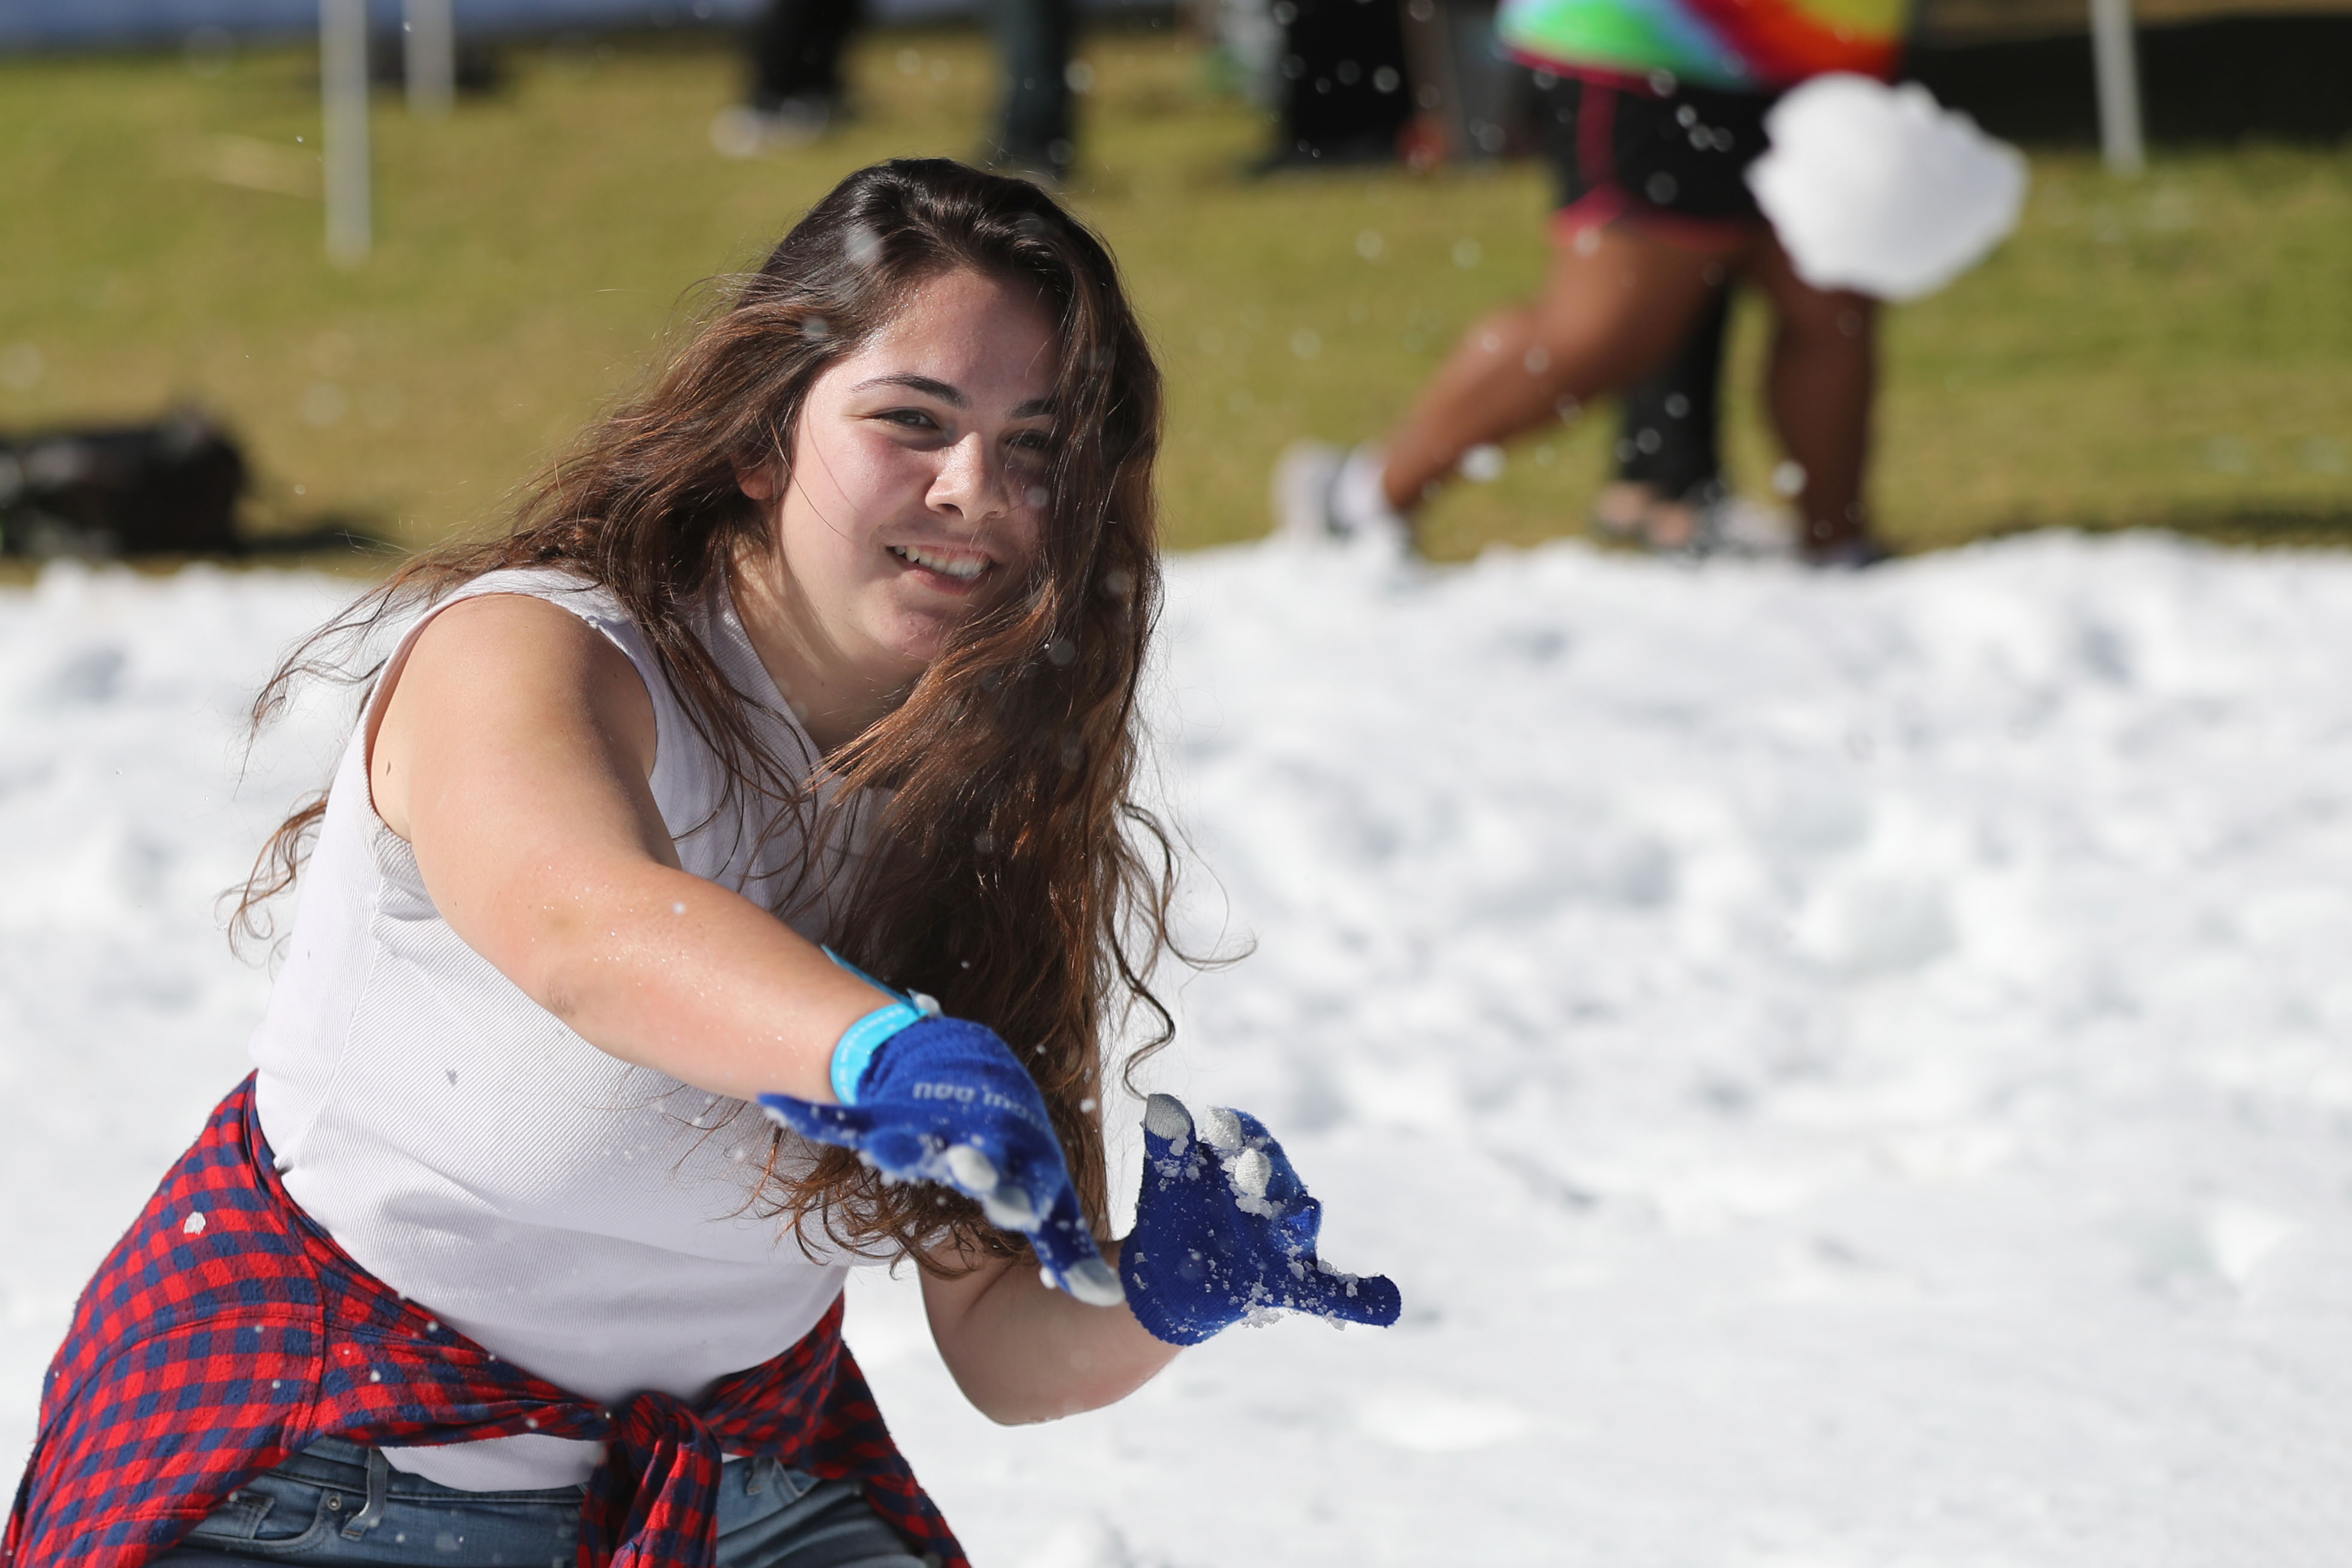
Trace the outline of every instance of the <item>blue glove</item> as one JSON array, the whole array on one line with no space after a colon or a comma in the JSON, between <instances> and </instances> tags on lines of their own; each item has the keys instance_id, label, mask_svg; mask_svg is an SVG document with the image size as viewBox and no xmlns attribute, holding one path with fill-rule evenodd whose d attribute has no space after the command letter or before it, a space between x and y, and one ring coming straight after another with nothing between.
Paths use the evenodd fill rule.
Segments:
<instances>
[{"instance_id":1,"label":"blue glove","mask_svg":"<svg viewBox=\"0 0 2352 1568\"><path fill-rule=\"evenodd\" d=\"M936 1016L935 1005L911 1021L894 1019L878 1044L847 1036L837 1061L863 1062L835 1079L845 1103L826 1106L775 1093L758 1097L770 1116L806 1139L850 1149L889 1181L923 1181L947 1185L979 1201L990 1222L1026 1237L1041 1261L1045 1281L1094 1306L1114 1306L1122 1299L1118 1276L1101 1258L1078 1201L1043 1098L1013 1051L991 1030L975 1023Z\"/></svg>"},{"instance_id":2,"label":"blue glove","mask_svg":"<svg viewBox=\"0 0 2352 1568\"><path fill-rule=\"evenodd\" d=\"M1312 1313L1328 1321L1387 1326L1398 1319L1402 1298L1390 1279L1343 1274L1317 1258L1321 1206L1306 1190L1280 1146L1259 1121L1245 1113L1213 1109L1199 1134L1181 1100L1153 1094L1147 1104L1145 1167L1136 1226L1122 1247L1119 1268L1129 1307L1146 1329L1165 1342L1197 1344L1233 1323L1278 1309Z\"/></svg>"}]
</instances>

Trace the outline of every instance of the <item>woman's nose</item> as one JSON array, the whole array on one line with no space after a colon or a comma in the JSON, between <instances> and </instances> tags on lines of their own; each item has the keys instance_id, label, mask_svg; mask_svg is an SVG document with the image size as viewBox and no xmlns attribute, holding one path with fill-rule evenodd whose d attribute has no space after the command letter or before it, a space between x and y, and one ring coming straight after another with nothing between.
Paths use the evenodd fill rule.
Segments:
<instances>
[{"instance_id":1,"label":"woman's nose","mask_svg":"<svg viewBox=\"0 0 2352 1568\"><path fill-rule=\"evenodd\" d=\"M994 457L990 444L974 432L947 448L930 498L934 505L959 512L967 521L977 522L1003 515L1011 509L1005 471Z\"/></svg>"}]
</instances>

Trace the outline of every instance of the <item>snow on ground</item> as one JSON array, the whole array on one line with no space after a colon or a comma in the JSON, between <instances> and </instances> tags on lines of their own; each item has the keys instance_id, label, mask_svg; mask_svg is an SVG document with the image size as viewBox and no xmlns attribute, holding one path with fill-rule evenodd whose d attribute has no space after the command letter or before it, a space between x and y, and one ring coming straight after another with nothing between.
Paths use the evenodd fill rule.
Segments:
<instances>
[{"instance_id":1,"label":"snow on ground","mask_svg":"<svg viewBox=\"0 0 2352 1568\"><path fill-rule=\"evenodd\" d=\"M1192 904L1197 931L1255 940L1255 955L1183 987L1184 1039L1145 1070L1149 1085L1266 1117L1327 1205L1327 1257L1400 1279L1407 1321L1386 1333L1300 1322L1228 1332L1118 1409L1037 1429L997 1430L963 1407L927 1348L910 1287L869 1277L853 1289L852 1335L910 1456L986 1568L1526 1563L1790 1568L2336 1563L2352 1538L2352 560L2046 535L1840 577L1730 564L1693 571L1563 545L1433 572L1251 548L1175 562L1161 708L1168 789L1211 871ZM298 716L234 790L236 710L279 647L349 589L315 579L192 572L162 581L58 569L0 605L0 1446L24 1451L39 1376L81 1279L242 1063L267 979L226 956L212 910L282 802L321 773L341 716L331 703Z\"/></svg>"}]
</instances>

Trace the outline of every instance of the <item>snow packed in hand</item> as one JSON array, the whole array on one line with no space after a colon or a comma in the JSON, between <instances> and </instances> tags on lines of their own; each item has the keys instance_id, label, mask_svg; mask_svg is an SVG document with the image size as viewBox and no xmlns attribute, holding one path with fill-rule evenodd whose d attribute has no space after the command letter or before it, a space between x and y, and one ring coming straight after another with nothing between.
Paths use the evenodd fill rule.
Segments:
<instances>
[{"instance_id":1,"label":"snow packed in hand","mask_svg":"<svg viewBox=\"0 0 2352 1568\"><path fill-rule=\"evenodd\" d=\"M1780 99L1765 118L1770 146L1748 169L1746 178L1801 277L1817 288L1851 289L1895 301L1915 299L1940 289L1984 258L2016 226L2029 183L2025 160L2014 148L1987 135L1964 113L1943 110L1925 87L1914 82L1893 87L1860 75L1834 73L1811 79Z\"/></svg>"},{"instance_id":2,"label":"snow packed in hand","mask_svg":"<svg viewBox=\"0 0 2352 1568\"><path fill-rule=\"evenodd\" d=\"M1394 1282L1382 1276L1360 1277L1341 1271L1318 1256L1322 1207L1307 1191L1280 1144L1256 1117L1227 1108L1212 1108L1196 1126L1181 1100L1156 1093L1146 1101L1140 1192L1118 1264L1127 1304L1148 1331L1172 1345L1198 1345L1237 1322L1271 1323L1286 1313L1305 1313L1339 1326L1352 1323L1386 1327L1396 1322L1402 1310Z\"/></svg>"},{"instance_id":3,"label":"snow packed in hand","mask_svg":"<svg viewBox=\"0 0 2352 1568\"><path fill-rule=\"evenodd\" d=\"M1692 569L1562 543L1439 570L1250 547L1175 558L1151 705L1168 804L1200 851L1184 918L1193 945L1256 950L1230 969L1161 974L1182 1030L1140 1087L1262 1115L1324 1205L1320 1254L1395 1278L1404 1310L1394 1328L1339 1333L1293 1317L1198 1345L1124 1404L1072 1420L1003 1429L970 1410L931 1349L912 1271L858 1273L847 1332L898 1440L980 1562L1015 1568L1213 1568L1240 1561L1370 1568L1454 1562L2075 1568L2218 1563L2336 1568L2352 1534L2344 1413L2352 1404L2352 559L2052 533L1835 575L1727 562ZM239 710L286 644L353 590L321 576L195 570L155 578L60 565L0 597L0 1444L19 1458L32 1438L42 1370L93 1267L245 1064L268 976L227 956L214 909L288 805L324 779L351 712L348 694L320 693L240 768ZM1115 1205L1138 1191L1143 1104L1107 1093Z\"/></svg>"}]
</instances>

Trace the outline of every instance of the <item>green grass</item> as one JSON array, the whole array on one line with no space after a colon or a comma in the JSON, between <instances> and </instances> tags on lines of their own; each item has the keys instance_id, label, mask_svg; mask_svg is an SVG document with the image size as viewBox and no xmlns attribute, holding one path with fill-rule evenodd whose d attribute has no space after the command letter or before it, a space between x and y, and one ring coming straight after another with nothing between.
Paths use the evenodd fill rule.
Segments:
<instances>
[{"instance_id":1,"label":"green grass","mask_svg":"<svg viewBox=\"0 0 2352 1568\"><path fill-rule=\"evenodd\" d=\"M497 521L503 497L545 451L639 375L704 279L748 262L843 172L892 153L966 153L988 117L993 68L978 35L949 31L872 35L856 59L864 119L818 148L732 163L709 151L707 124L736 89L739 64L716 42L516 47L509 89L428 123L378 98L376 255L352 273L324 262L317 201L224 183L221 173L296 184L314 176L318 109L309 53L283 48L191 66L174 56L8 60L0 71L0 428L147 414L184 398L218 408L246 437L264 479L256 511L266 527L357 516L410 544ZM1892 313L1874 491L1885 531L1906 548L1934 547L2021 526L2171 524L2241 539L2352 537L2352 151L2260 148L2159 157L2143 181L2114 182L2083 155L2038 156L2028 220L2000 255L1943 295ZM1150 30L1097 34L1078 205L1117 247L1170 370L1172 420L1163 478L1171 542L1196 546L1262 532L1267 467L1293 437L1355 437L1381 428L1472 318L1534 286L1543 267L1544 178L1537 167L1244 177L1266 132L1255 113L1211 93L1192 45ZM1450 493L1433 513L1432 544L1444 556L1580 530L1605 441L1591 426L1519 447L1501 480ZM1748 396L1763 323L1741 317L1732 453L1738 478L1758 489L1772 458Z\"/></svg>"}]
</instances>

